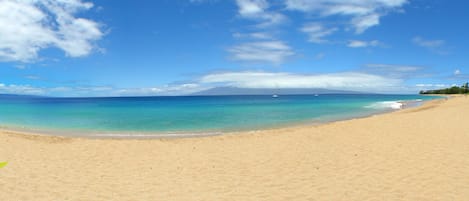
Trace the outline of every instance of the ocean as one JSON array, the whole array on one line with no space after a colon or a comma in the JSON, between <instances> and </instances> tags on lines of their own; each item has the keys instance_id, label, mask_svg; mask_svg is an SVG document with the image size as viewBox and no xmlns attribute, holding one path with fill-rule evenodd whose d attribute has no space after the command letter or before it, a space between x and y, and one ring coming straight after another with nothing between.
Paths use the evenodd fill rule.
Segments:
<instances>
[{"instance_id":1,"label":"ocean","mask_svg":"<svg viewBox=\"0 0 469 201\"><path fill-rule=\"evenodd\" d=\"M424 101L439 98L430 96L410 95L392 95L358 94L351 95L337 94L322 94L320 95L281 95L276 98L269 96L185 96L163 97L120 97L98 98L66 98L7 96L0 96L0 127L10 129L16 129L63 135L106 136L165 136L215 134L232 131L240 131L261 129L304 124L317 124L334 121L367 116L399 109L403 100L409 106L417 106Z\"/></svg>"}]
</instances>

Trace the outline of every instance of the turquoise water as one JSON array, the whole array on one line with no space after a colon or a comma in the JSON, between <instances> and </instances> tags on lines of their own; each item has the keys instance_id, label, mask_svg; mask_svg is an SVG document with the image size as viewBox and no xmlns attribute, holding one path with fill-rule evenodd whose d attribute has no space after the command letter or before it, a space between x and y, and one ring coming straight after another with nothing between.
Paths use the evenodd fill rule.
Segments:
<instances>
[{"instance_id":1,"label":"turquoise water","mask_svg":"<svg viewBox=\"0 0 469 201\"><path fill-rule=\"evenodd\" d=\"M108 98L53 98L31 97L0 97L0 127L27 129L51 132L57 131L90 135L102 134L106 135L119 134L129 135L146 134L159 135L163 134L200 133L247 130L306 123L320 123L369 115L393 110L399 108L399 101L409 101L413 104L417 104L423 101L433 99L438 97L412 95L283 95L277 98L269 96L194 96L172 97L130 97Z\"/></svg>"}]
</instances>

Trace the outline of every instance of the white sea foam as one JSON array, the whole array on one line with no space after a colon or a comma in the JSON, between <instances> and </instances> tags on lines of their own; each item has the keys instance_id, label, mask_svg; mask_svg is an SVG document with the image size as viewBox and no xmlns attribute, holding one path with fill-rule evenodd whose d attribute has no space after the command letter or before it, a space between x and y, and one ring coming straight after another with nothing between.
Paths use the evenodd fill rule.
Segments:
<instances>
[{"instance_id":1,"label":"white sea foam","mask_svg":"<svg viewBox=\"0 0 469 201\"><path fill-rule=\"evenodd\" d=\"M377 102L367 106L365 106L366 108L379 109L396 109L394 110L401 109L403 107L403 103L398 101L383 101L381 102Z\"/></svg>"},{"instance_id":2,"label":"white sea foam","mask_svg":"<svg viewBox=\"0 0 469 201\"><path fill-rule=\"evenodd\" d=\"M418 104L424 100L420 99L416 99L414 100L408 100L402 101L404 100L388 101L384 101L378 102L365 106L365 108L378 109L389 109L398 110L410 105L414 105Z\"/></svg>"}]
</instances>

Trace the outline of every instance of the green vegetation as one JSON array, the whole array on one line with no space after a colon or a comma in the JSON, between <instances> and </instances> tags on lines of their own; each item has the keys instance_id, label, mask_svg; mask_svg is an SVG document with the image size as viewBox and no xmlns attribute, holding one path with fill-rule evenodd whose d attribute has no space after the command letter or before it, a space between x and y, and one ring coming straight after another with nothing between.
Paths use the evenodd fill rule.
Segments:
<instances>
[{"instance_id":1,"label":"green vegetation","mask_svg":"<svg viewBox=\"0 0 469 201\"><path fill-rule=\"evenodd\" d=\"M0 162L0 168L2 168L7 165L8 162Z\"/></svg>"},{"instance_id":2,"label":"green vegetation","mask_svg":"<svg viewBox=\"0 0 469 201\"><path fill-rule=\"evenodd\" d=\"M454 86L450 88L440 89L434 90L420 91L420 94L468 94L469 92L469 84L467 81L465 84L460 87L456 86Z\"/></svg>"}]
</instances>

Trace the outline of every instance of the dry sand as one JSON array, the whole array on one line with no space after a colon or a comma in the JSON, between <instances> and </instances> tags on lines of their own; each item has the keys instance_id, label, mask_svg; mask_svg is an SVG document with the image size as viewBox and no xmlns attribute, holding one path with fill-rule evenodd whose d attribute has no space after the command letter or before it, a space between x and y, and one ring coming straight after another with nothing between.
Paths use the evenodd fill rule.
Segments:
<instances>
[{"instance_id":1,"label":"dry sand","mask_svg":"<svg viewBox=\"0 0 469 201\"><path fill-rule=\"evenodd\" d=\"M7 131L0 131L0 161L9 161L8 165L0 169L0 200L187 200L339 200L356 201L375 200L469 200L469 98L458 97L445 101L437 101L417 108L365 118L338 122L316 126L304 126L211 137L176 139L154 139L136 140L67 138L19 134Z\"/></svg>"}]
</instances>

